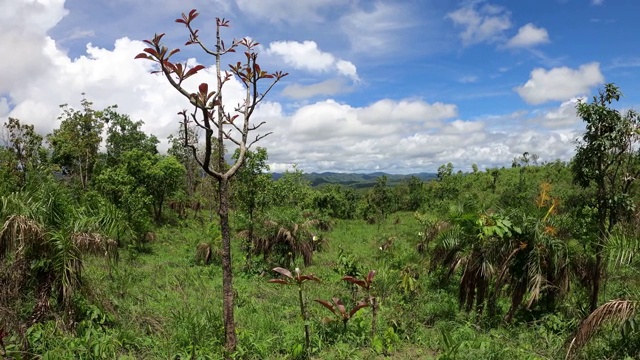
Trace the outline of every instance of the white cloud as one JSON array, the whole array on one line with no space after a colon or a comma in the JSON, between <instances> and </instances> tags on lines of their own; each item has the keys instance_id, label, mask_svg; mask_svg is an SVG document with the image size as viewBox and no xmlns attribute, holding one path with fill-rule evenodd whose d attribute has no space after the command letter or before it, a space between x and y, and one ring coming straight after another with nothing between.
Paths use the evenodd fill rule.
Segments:
<instances>
[{"instance_id":1,"label":"white cloud","mask_svg":"<svg viewBox=\"0 0 640 360\"><path fill-rule=\"evenodd\" d=\"M335 65L339 73L348 77L355 81L359 81L359 78L357 72L356 66L352 63L348 61L342 60L338 60Z\"/></svg>"},{"instance_id":2,"label":"white cloud","mask_svg":"<svg viewBox=\"0 0 640 360\"><path fill-rule=\"evenodd\" d=\"M0 43L3 49L10 50L10 54L5 52L2 57L2 66L0 66L0 95L7 92L29 78L37 77L48 70L51 65L50 59L45 56L43 49L46 44L46 33L62 19L67 12L64 8L64 0L48 0L38 1L16 0L2 0L0 4Z\"/></svg>"},{"instance_id":3,"label":"white cloud","mask_svg":"<svg viewBox=\"0 0 640 360\"><path fill-rule=\"evenodd\" d=\"M576 128L578 124L581 124L581 119L577 116L576 106L579 101L585 101L587 97L577 97L564 102L556 109L551 109L544 113L535 120L541 124L541 125L547 128Z\"/></svg>"},{"instance_id":4,"label":"white cloud","mask_svg":"<svg viewBox=\"0 0 640 360\"><path fill-rule=\"evenodd\" d=\"M304 171L370 171L374 169L400 173L436 170L440 164L451 162L460 167L476 162L481 168L509 164L512 158L526 151L539 153L541 160L566 159L572 155L577 124L572 101L534 114L527 111L489 118L458 119L458 107L453 103L427 102L413 97L402 100L383 98L359 106L323 99L313 103L290 103L264 102L256 112L254 122L267 121L261 132L274 131L257 145L267 147L274 170L288 168L296 162ZM120 112L145 121L144 130L162 139L177 129L179 118L176 113L189 105L161 76L149 74L153 63L132 58L145 47L142 42L121 38L114 41L102 38L101 31L96 31L95 45L89 44L83 52L70 56L61 50L60 43L47 35L65 13L63 0L20 1L0 0L0 43L15 46L15 58L7 58L8 67L0 68L0 123L10 116L35 125L40 133L50 132L57 125L58 105L65 102L77 108L82 91L97 109L118 103ZM283 89L282 94L298 99L321 95L327 96L348 90L358 73L354 64L319 49L316 43L291 42L274 55L291 66L314 74L330 75L327 80L311 78L300 82L291 75L293 84ZM354 20L350 23L345 16L340 23L349 33L354 48L365 51L369 45L374 53L388 45L376 45L381 38L383 42L395 38L404 18L383 18L383 9L399 9L394 5L377 3L366 10L356 10ZM554 89L576 83L591 83L592 63L577 69L534 70L521 96L544 102L545 96L568 101L576 91L564 90L562 96L553 93ZM476 32L486 35L471 36L471 40L494 41L482 36L493 34L490 39L499 39L504 32L489 32L491 21L483 25L484 18L505 16L505 10L498 7L476 5L476 11L482 16ZM237 81L229 81L226 86L225 98L231 105L242 99L242 88ZM212 69L208 68L184 84L192 88L201 81L214 81ZM278 3L309 7L319 18L325 8L284 1ZM378 25L365 23L376 19L383 19ZM138 4L139 0L119 0ZM2 7L10 2L9 11ZM390 28L390 36L382 30Z\"/></svg>"},{"instance_id":5,"label":"white cloud","mask_svg":"<svg viewBox=\"0 0 640 360\"><path fill-rule=\"evenodd\" d=\"M507 42L506 47L529 47L549 42L549 36L547 30L543 28L539 28L534 25L535 24L529 23L520 28L517 34Z\"/></svg>"},{"instance_id":6,"label":"white cloud","mask_svg":"<svg viewBox=\"0 0 640 360\"><path fill-rule=\"evenodd\" d=\"M469 75L461 77L458 80L458 82L465 84L472 83L474 83L478 81L478 77L474 75Z\"/></svg>"},{"instance_id":7,"label":"white cloud","mask_svg":"<svg viewBox=\"0 0 640 360\"><path fill-rule=\"evenodd\" d=\"M446 17L452 20L454 24L463 28L460 36L465 46L486 42L487 43L493 43L502 40L504 36L504 32L513 26L510 19L510 14L505 8L498 6L474 1L448 14Z\"/></svg>"},{"instance_id":8,"label":"white cloud","mask_svg":"<svg viewBox=\"0 0 640 360\"><path fill-rule=\"evenodd\" d=\"M573 97L587 93L591 87L598 85L604 82L604 77L600 70L599 63L594 62L582 65L577 69L573 69L566 67L559 67L548 70L537 68L532 71L530 75L530 79L522 86L515 88L515 90L528 104L540 104L549 101L565 101Z\"/></svg>"},{"instance_id":9,"label":"white cloud","mask_svg":"<svg viewBox=\"0 0 640 360\"><path fill-rule=\"evenodd\" d=\"M330 53L324 52L319 49L315 41L306 41L302 42L292 41L278 41L270 43L267 54L279 56L285 63L297 69L315 72L322 72L337 71L338 74L348 77L355 81L358 80L357 70L354 64L346 60L338 59Z\"/></svg>"},{"instance_id":10,"label":"white cloud","mask_svg":"<svg viewBox=\"0 0 640 360\"><path fill-rule=\"evenodd\" d=\"M285 87L282 93L285 96L295 99L305 99L317 96L330 96L351 90L350 87L346 85L342 79L334 78L317 83L309 85L292 84Z\"/></svg>"},{"instance_id":11,"label":"white cloud","mask_svg":"<svg viewBox=\"0 0 640 360\"><path fill-rule=\"evenodd\" d=\"M322 22L324 18L322 11L328 8L333 8L344 4L344 0L324 0L302 1L280 0L262 0L258 1L252 0L236 0L238 8L242 11L258 18L266 20L273 23L290 23L313 22Z\"/></svg>"},{"instance_id":12,"label":"white cloud","mask_svg":"<svg viewBox=\"0 0 640 360\"><path fill-rule=\"evenodd\" d=\"M348 38L354 51L369 54L369 55L387 52L388 53L401 43L401 38L405 30L410 27L415 26L411 9L401 4L390 2L375 1L370 10L364 9L358 9L346 14L341 18L340 23L342 29Z\"/></svg>"},{"instance_id":13,"label":"white cloud","mask_svg":"<svg viewBox=\"0 0 640 360\"><path fill-rule=\"evenodd\" d=\"M604 2L604 0L593 0L591 1L592 5L602 5Z\"/></svg>"}]
</instances>

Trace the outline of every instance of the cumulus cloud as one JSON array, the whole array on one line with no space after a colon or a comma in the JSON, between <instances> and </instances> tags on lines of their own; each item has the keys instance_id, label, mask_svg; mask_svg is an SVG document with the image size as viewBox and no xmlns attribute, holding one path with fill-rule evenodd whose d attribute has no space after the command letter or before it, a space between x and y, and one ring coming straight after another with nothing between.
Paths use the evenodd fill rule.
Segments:
<instances>
[{"instance_id":1,"label":"cumulus cloud","mask_svg":"<svg viewBox=\"0 0 640 360\"><path fill-rule=\"evenodd\" d=\"M117 103L120 112L130 115L133 119L146 121L142 129L163 138L177 129L178 123L177 112L188 105L187 101L167 84L161 76L148 74L153 67L153 62L133 59L145 46L143 42L123 38L116 40L111 50L87 44L84 54L76 58L70 58L47 33L64 15L63 1L50 0L37 2L27 1L17 2L13 15L24 20L20 23L0 21L0 41L16 46L9 64L0 68L0 122L6 121L7 117L15 117L26 123L34 124L38 132L45 134L52 131L58 124L56 119L60 112L59 105L65 103L77 108L81 98L81 93L85 93L88 100L93 102L96 110ZM226 84L227 99L234 105L243 97L241 84L234 80ZM195 88L198 83L216 79L210 67L186 81L185 85ZM191 65L195 65L195 60L188 60Z\"/></svg>"},{"instance_id":2,"label":"cumulus cloud","mask_svg":"<svg viewBox=\"0 0 640 360\"><path fill-rule=\"evenodd\" d=\"M315 41L305 41L301 42L293 41L278 41L270 43L267 54L278 56L287 64L294 68L314 72L327 72L334 71L341 75L348 77L355 81L358 80L357 70L354 64L346 60L338 59L330 53L324 52L319 49Z\"/></svg>"},{"instance_id":3,"label":"cumulus cloud","mask_svg":"<svg viewBox=\"0 0 640 360\"><path fill-rule=\"evenodd\" d=\"M500 6L474 1L448 14L447 17L456 25L463 29L459 36L462 40L465 46L481 43L493 43L504 39L504 32L513 26L510 19L510 13L504 8Z\"/></svg>"},{"instance_id":4,"label":"cumulus cloud","mask_svg":"<svg viewBox=\"0 0 640 360\"><path fill-rule=\"evenodd\" d=\"M414 98L400 99L381 98L364 105L347 104L330 99L319 99L314 102L289 103L263 102L254 115L254 122L267 121L261 132L274 132L258 144L268 149L272 170L279 171L297 163L304 171L369 171L376 169L399 173L436 170L439 165L449 162L462 167L475 162L482 168L504 164L525 151L537 152L542 160L567 159L573 151L577 120L572 112L574 103L567 101L559 106L533 114L527 111L489 118L459 118L457 104L426 101ZM15 47L15 58L5 59L11 66L0 68L0 123L10 116L35 125L40 133L47 133L58 125L59 104L66 103L78 107L81 92L99 109L116 103L120 112L145 121L144 130L162 139L177 129L179 117L175 114L189 104L158 75L149 75L154 63L132 58L145 47L143 43L129 38L106 40L97 36L81 51L71 56L61 49L59 42L47 35L65 13L63 0L12 1L11 16L0 10L0 42ZM354 64L319 49L316 43L293 42L273 54L293 67L314 74L332 74L327 79L314 79L284 87L283 95L297 99L307 99L312 96L329 96L349 89L358 73ZM600 72L597 64L588 64L578 69L558 68L549 70L535 69L520 95L538 101L550 97L569 101L576 91L565 90L562 96L551 91L567 84L594 82L588 74ZM367 33L366 22L383 15L376 12L395 5L378 4L361 13L354 23L343 19L341 24L352 31L363 30L362 38L353 33L353 42L360 38L374 47L376 30ZM225 100L232 104L242 101L242 86L235 80L226 83ZM215 77L210 66L184 83L194 89L200 81L214 81ZM505 9L485 7L478 4L475 9L485 17L506 15ZM378 29L403 25L381 22ZM306 60L298 63L295 51ZM480 20L477 31L485 27ZM582 90L588 90L589 85L583 85ZM197 64L192 58L189 65Z\"/></svg>"},{"instance_id":5,"label":"cumulus cloud","mask_svg":"<svg viewBox=\"0 0 640 360\"><path fill-rule=\"evenodd\" d=\"M341 78L333 78L317 83L309 85L293 84L286 86L282 92L283 95L294 99L305 99L320 96L330 96L345 92L350 90L350 88Z\"/></svg>"},{"instance_id":6,"label":"cumulus cloud","mask_svg":"<svg viewBox=\"0 0 640 360\"><path fill-rule=\"evenodd\" d=\"M34 78L46 72L51 65L51 60L43 52L46 42L46 33L61 20L67 12L64 8L64 0L30 1L20 0L16 1L0 1L0 43L3 49L10 50L10 54L3 54L0 70L0 95L7 92L30 78Z\"/></svg>"},{"instance_id":7,"label":"cumulus cloud","mask_svg":"<svg viewBox=\"0 0 640 360\"><path fill-rule=\"evenodd\" d=\"M576 106L579 101L585 101L587 97L577 97L564 102L556 109L551 109L541 114L535 120L543 126L547 128L577 128L581 123L581 119L577 116Z\"/></svg>"},{"instance_id":8,"label":"cumulus cloud","mask_svg":"<svg viewBox=\"0 0 640 360\"><path fill-rule=\"evenodd\" d=\"M517 34L507 42L506 46L515 48L516 47L531 47L539 44L548 43L550 38L546 29L537 27L533 23L528 23L520 28Z\"/></svg>"},{"instance_id":9,"label":"cumulus cloud","mask_svg":"<svg viewBox=\"0 0 640 360\"><path fill-rule=\"evenodd\" d=\"M604 77L601 73L599 63L594 62L582 65L578 69L574 69L567 67L559 67L548 70L537 68L532 71L530 75L530 79L522 86L515 88L515 90L528 104L540 104L549 101L565 101L573 97L587 93L591 87L595 86L604 82Z\"/></svg>"}]
</instances>

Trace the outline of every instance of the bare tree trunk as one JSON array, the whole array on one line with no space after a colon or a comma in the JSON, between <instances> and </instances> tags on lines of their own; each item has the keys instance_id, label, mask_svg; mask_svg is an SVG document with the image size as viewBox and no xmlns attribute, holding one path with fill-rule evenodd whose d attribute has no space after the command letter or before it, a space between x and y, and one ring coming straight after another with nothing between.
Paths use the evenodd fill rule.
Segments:
<instances>
[{"instance_id":1,"label":"bare tree trunk","mask_svg":"<svg viewBox=\"0 0 640 360\"><path fill-rule=\"evenodd\" d=\"M228 181L224 176L218 180L219 186L219 213L222 241L222 260L223 294L223 315L225 334L225 358L229 358L233 352L235 352L237 342L234 319L234 296L232 280L232 268L231 245L229 219L229 196Z\"/></svg>"}]
</instances>

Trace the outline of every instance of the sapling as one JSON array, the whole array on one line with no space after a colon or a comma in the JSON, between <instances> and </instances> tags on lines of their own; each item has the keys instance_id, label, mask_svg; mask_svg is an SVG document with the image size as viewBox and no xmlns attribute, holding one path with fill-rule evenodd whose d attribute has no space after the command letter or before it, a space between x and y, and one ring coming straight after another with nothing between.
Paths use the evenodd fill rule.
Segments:
<instances>
[{"instance_id":1,"label":"sapling","mask_svg":"<svg viewBox=\"0 0 640 360\"><path fill-rule=\"evenodd\" d=\"M371 294L373 278L377 275L375 270L371 270L368 274L364 279L359 279L353 276L345 276L341 279L355 285L359 286L366 291L367 298L365 300L371 305L372 313L371 342L374 339L376 331L377 305L377 301L376 297Z\"/></svg>"},{"instance_id":2,"label":"sapling","mask_svg":"<svg viewBox=\"0 0 640 360\"><path fill-rule=\"evenodd\" d=\"M304 275L303 276L299 268L295 268L295 277L288 269L277 267L272 270L284 276L286 278L272 279L268 281L271 283L277 283L285 285L297 285L298 287L300 309L304 324L305 338L305 350L307 358L310 358L310 335L308 318L303 293L303 283L310 280L320 282L319 278L312 274Z\"/></svg>"},{"instance_id":3,"label":"sapling","mask_svg":"<svg viewBox=\"0 0 640 360\"><path fill-rule=\"evenodd\" d=\"M319 303L329 310L335 315L342 320L343 324L343 332L346 331L347 322L360 310L365 307L369 306L368 302L362 301L358 303L348 312L347 312L346 308L341 299L337 298L332 298L332 303L324 300L316 299L314 300Z\"/></svg>"}]
</instances>

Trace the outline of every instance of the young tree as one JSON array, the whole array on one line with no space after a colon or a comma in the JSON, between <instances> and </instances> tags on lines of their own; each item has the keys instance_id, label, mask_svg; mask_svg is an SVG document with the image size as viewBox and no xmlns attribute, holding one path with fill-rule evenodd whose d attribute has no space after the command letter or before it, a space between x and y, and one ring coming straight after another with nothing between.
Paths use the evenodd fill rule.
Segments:
<instances>
[{"instance_id":1,"label":"young tree","mask_svg":"<svg viewBox=\"0 0 640 360\"><path fill-rule=\"evenodd\" d=\"M187 197L192 198L195 192L199 182L199 169L200 167L189 148L184 146L184 144L190 144L198 148L198 135L196 129L192 126L184 128L181 123L177 136L172 135L168 136L170 147L168 150L168 154L173 156L185 167L185 188Z\"/></svg>"},{"instance_id":2,"label":"young tree","mask_svg":"<svg viewBox=\"0 0 640 360\"><path fill-rule=\"evenodd\" d=\"M34 125L21 124L19 119L10 118L3 126L7 133L6 145L9 153L11 154L8 168L14 172L19 171L19 185L24 185L26 180L26 173L31 169L38 165L41 159L41 154L43 150L42 145L43 137L35 132Z\"/></svg>"},{"instance_id":3,"label":"young tree","mask_svg":"<svg viewBox=\"0 0 640 360\"><path fill-rule=\"evenodd\" d=\"M613 227L632 206L630 194L634 180L640 175L638 168L638 142L640 118L636 112L630 110L624 114L610 107L611 103L619 100L621 93L615 85L607 83L590 104L580 101L577 105L577 113L586 123L586 129L582 139L578 144L572 166L574 181L584 188L595 185L595 196L593 200L595 211L593 221L596 231L595 238L591 245L595 255L595 264L593 264L591 277L590 308L593 312L597 307L602 274L604 250Z\"/></svg>"},{"instance_id":4,"label":"young tree","mask_svg":"<svg viewBox=\"0 0 640 360\"><path fill-rule=\"evenodd\" d=\"M136 122L132 121L128 115L119 114L112 109L105 110L105 122L108 126L107 131L106 143L107 157L109 164L112 165L118 162L123 153L133 150L140 150L146 153L155 154L158 152L156 146L159 142L157 138L153 135L148 135L141 130L143 123L141 120Z\"/></svg>"},{"instance_id":5,"label":"young tree","mask_svg":"<svg viewBox=\"0 0 640 360\"><path fill-rule=\"evenodd\" d=\"M379 218L380 222L385 220L388 214L393 212L395 210L394 207L392 195L389 188L387 184L387 179L386 174L382 176L377 178L374 186L369 195L371 204L374 208Z\"/></svg>"},{"instance_id":6,"label":"young tree","mask_svg":"<svg viewBox=\"0 0 640 360\"><path fill-rule=\"evenodd\" d=\"M76 110L65 105L60 105L64 112L59 118L61 121L60 127L47 136L47 140L51 146L53 151L53 162L67 169L72 175L77 176L83 189L86 189L92 176L94 168L98 155L99 147L102 140L102 132L104 125L103 111L93 111L91 102L84 98L81 102L84 111Z\"/></svg>"},{"instance_id":7,"label":"young tree","mask_svg":"<svg viewBox=\"0 0 640 360\"><path fill-rule=\"evenodd\" d=\"M187 27L189 35L188 45L196 44L203 51L214 58L216 78L215 89L211 91L208 83L201 83L195 93L184 87L183 81L206 67L198 65L189 69L186 64L171 61L171 57L181 50L177 49L169 50L162 42L163 34L157 34L150 40L144 40L150 46L135 57L155 61L159 66L158 72L163 74L172 87L185 97L193 107L193 112L188 114L186 110L181 112L184 127L188 128L191 122L204 131L204 151L199 154L196 147L185 141L184 146L191 149L194 157L205 173L218 181L217 195L219 203L218 212L222 237L223 319L225 331L225 342L226 358L235 351L237 340L234 318L234 294L232 284L232 272L229 217L229 204L230 200L229 181L238 171L244 162L247 150L255 143L269 134L258 134L254 139L249 139L249 135L264 123L253 124L250 119L258 105L277 82L288 74L280 72L269 73L261 69L257 62L258 55L256 49L259 44L253 40L246 38L234 42L227 48L219 35L221 28L228 27L230 23L224 19L216 18L216 40L214 48L209 48L202 41L192 23L199 14L195 9L175 21ZM228 109L223 100L223 87L226 82L231 81L234 77L243 84L245 91L244 100L232 109ZM223 72L221 62L224 55L234 51L238 48L244 48L244 61L229 66L229 70ZM227 167L225 162L224 151L218 151L216 159L212 158L215 148L224 150L225 142L232 144L238 148L238 157L231 166ZM262 80L267 80L267 87L261 87Z\"/></svg>"},{"instance_id":8,"label":"young tree","mask_svg":"<svg viewBox=\"0 0 640 360\"><path fill-rule=\"evenodd\" d=\"M254 223L256 218L269 203L268 188L271 183L271 174L268 173L269 167L266 162L268 158L267 152L265 148L259 147L254 151L247 151L244 165L239 170L233 185L234 191L234 205L243 213L247 216L247 241L246 254L247 262L251 257L251 245L254 240ZM237 159L238 153L237 150L232 158Z\"/></svg>"}]
</instances>

